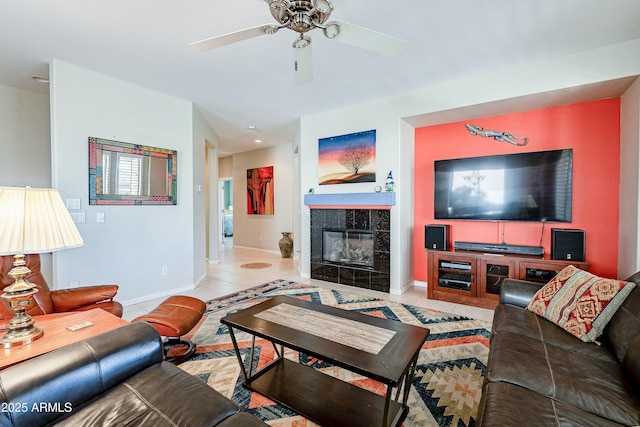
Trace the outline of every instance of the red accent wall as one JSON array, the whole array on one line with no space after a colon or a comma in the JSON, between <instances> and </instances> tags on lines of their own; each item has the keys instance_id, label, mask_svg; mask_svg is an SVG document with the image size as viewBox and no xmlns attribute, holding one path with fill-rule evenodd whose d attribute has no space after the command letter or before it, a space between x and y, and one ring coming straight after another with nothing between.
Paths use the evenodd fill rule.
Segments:
<instances>
[{"instance_id":1,"label":"red accent wall","mask_svg":"<svg viewBox=\"0 0 640 427\"><path fill-rule=\"evenodd\" d=\"M418 128L415 132L415 170L414 279L421 281L427 281L426 253L424 247L424 225L429 224L450 224L451 240L501 243L503 236L507 244L543 246L546 255L551 253L551 228L563 228L582 229L586 231L586 257L592 273L609 277L617 277L620 155L620 98L615 98L485 118L474 119L461 122ZM433 213L434 160L559 149L573 148L573 223L545 223L531 222L499 222L458 220L436 221ZM465 127L465 123L529 138L528 146L516 146L489 138L471 135Z\"/></svg>"}]
</instances>

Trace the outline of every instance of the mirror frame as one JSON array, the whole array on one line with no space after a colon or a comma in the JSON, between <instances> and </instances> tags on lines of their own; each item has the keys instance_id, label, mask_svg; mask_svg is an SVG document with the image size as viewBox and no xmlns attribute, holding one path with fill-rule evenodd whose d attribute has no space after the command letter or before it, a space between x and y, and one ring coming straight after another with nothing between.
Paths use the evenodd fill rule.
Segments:
<instances>
[{"instance_id":1,"label":"mirror frame","mask_svg":"<svg viewBox=\"0 0 640 427\"><path fill-rule=\"evenodd\" d=\"M89 136L89 205L177 205L177 151L154 147L109 140ZM102 163L102 153L104 149L111 151L163 158L167 160L168 195L150 195L146 196L118 195L102 194L102 180L103 176Z\"/></svg>"}]
</instances>

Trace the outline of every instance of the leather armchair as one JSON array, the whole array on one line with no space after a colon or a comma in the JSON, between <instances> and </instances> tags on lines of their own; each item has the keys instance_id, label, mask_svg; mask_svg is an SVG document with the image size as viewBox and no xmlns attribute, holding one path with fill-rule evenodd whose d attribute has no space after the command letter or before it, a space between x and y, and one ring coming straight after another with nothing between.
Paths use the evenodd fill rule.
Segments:
<instances>
[{"instance_id":1,"label":"leather armchair","mask_svg":"<svg viewBox=\"0 0 640 427\"><path fill-rule=\"evenodd\" d=\"M100 308L121 318L123 309L121 304L113 300L118 290L118 285L103 285L61 290L51 290L41 273L40 264L40 255L34 254L25 256L25 262L32 273L25 279L34 284L39 291L33 297L27 309L27 313L32 316L73 311L83 311L95 308ZM6 287L11 285L14 281L8 274L13 266L14 256L0 256L0 292ZM10 320L14 314L8 303L4 298L0 298L0 320Z\"/></svg>"}]
</instances>

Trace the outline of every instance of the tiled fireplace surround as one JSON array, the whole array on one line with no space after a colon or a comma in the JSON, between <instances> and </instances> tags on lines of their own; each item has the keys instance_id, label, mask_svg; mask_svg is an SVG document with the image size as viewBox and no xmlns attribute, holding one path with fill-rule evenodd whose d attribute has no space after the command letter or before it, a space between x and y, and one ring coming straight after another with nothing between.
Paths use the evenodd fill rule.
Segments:
<instances>
[{"instance_id":1,"label":"tiled fireplace surround","mask_svg":"<svg viewBox=\"0 0 640 427\"><path fill-rule=\"evenodd\" d=\"M332 206L328 208L313 208L310 213L311 237L311 278L363 288L386 292L390 292L390 208L379 209L362 206L346 207ZM323 232L326 229L354 230L375 231L373 268L354 265L349 265L327 261L323 262Z\"/></svg>"}]
</instances>

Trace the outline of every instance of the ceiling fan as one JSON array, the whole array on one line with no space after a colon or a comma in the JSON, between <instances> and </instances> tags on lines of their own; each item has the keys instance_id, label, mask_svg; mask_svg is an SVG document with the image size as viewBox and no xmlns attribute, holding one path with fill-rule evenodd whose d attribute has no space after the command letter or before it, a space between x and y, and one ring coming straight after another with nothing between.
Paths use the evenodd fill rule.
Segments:
<instances>
[{"instance_id":1,"label":"ceiling fan","mask_svg":"<svg viewBox=\"0 0 640 427\"><path fill-rule=\"evenodd\" d=\"M287 28L298 33L298 37L292 44L293 49L295 81L298 84L309 82L313 79L311 49L311 38L305 33L314 29L321 29L326 37L361 48L387 55L394 56L400 55L409 47L410 42L366 28L339 21L328 21L336 3L344 0L264 0L269 6L270 12L278 24L265 24L231 33L194 42L188 45L202 51L207 51L244 40L267 34L274 34L282 28Z\"/></svg>"}]
</instances>

